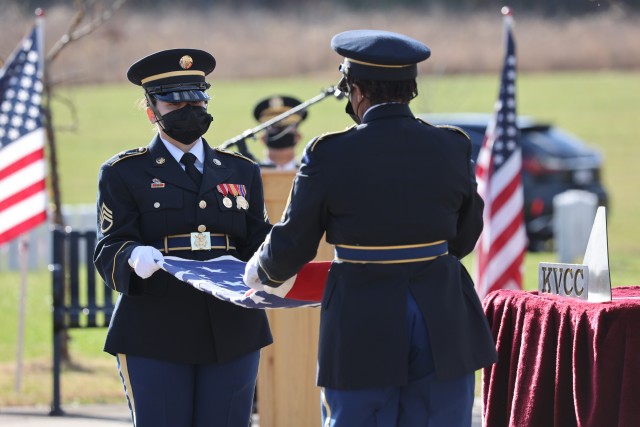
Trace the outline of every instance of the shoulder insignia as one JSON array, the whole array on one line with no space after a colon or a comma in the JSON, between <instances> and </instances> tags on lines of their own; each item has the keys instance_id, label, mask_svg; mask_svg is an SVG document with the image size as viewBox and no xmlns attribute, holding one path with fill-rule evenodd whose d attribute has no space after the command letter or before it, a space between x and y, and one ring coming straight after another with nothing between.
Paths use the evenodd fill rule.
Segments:
<instances>
[{"instance_id":1,"label":"shoulder insignia","mask_svg":"<svg viewBox=\"0 0 640 427\"><path fill-rule=\"evenodd\" d=\"M106 163L110 166L112 166L122 160L139 155L144 154L148 151L147 147L139 147L139 148L123 151L117 154Z\"/></svg>"},{"instance_id":2,"label":"shoulder insignia","mask_svg":"<svg viewBox=\"0 0 640 427\"><path fill-rule=\"evenodd\" d=\"M438 125L436 126L437 128L446 129L452 131L457 132L463 135L468 139L470 140L471 139L469 135L462 129L456 126L448 125Z\"/></svg>"},{"instance_id":3,"label":"shoulder insignia","mask_svg":"<svg viewBox=\"0 0 640 427\"><path fill-rule=\"evenodd\" d=\"M113 225L113 211L107 207L104 201L101 206L99 214L100 228L101 233L106 233Z\"/></svg>"},{"instance_id":4,"label":"shoulder insignia","mask_svg":"<svg viewBox=\"0 0 640 427\"><path fill-rule=\"evenodd\" d=\"M354 124L340 131L330 132L325 133L319 136L312 142L310 147L310 151L313 151L318 143L322 141L325 141L329 139L334 136L340 135L348 132L358 126Z\"/></svg>"},{"instance_id":5,"label":"shoulder insignia","mask_svg":"<svg viewBox=\"0 0 640 427\"><path fill-rule=\"evenodd\" d=\"M213 148L218 152L225 154L234 156L245 160L250 162L254 164L258 163L249 158L239 153L218 147Z\"/></svg>"},{"instance_id":6,"label":"shoulder insignia","mask_svg":"<svg viewBox=\"0 0 640 427\"><path fill-rule=\"evenodd\" d=\"M420 118L416 119L426 125L442 129L446 129L452 131L457 132L463 135L468 139L470 140L471 139L469 135L462 129L456 126L448 125L434 125Z\"/></svg>"},{"instance_id":7,"label":"shoulder insignia","mask_svg":"<svg viewBox=\"0 0 640 427\"><path fill-rule=\"evenodd\" d=\"M416 116L416 120L420 122L429 126L430 126L434 127L435 126L425 120L421 118L417 117Z\"/></svg>"}]
</instances>

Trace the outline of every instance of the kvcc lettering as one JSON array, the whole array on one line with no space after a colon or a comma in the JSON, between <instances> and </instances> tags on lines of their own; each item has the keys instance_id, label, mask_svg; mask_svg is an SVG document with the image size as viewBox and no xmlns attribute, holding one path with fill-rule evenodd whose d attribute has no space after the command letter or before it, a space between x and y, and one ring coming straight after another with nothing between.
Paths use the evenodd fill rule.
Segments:
<instances>
[{"instance_id":1,"label":"kvcc lettering","mask_svg":"<svg viewBox=\"0 0 640 427\"><path fill-rule=\"evenodd\" d=\"M585 272L583 267L559 267L541 266L542 286L541 292L571 296L574 295L580 297L585 290Z\"/></svg>"}]
</instances>

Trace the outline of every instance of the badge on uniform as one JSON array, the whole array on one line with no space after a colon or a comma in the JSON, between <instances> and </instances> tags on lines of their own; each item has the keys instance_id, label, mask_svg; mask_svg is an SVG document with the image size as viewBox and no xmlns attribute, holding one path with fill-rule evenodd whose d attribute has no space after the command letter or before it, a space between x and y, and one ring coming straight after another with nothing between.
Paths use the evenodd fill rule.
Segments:
<instances>
[{"instance_id":1,"label":"badge on uniform","mask_svg":"<svg viewBox=\"0 0 640 427\"><path fill-rule=\"evenodd\" d=\"M191 250L210 250L211 248L210 232L194 232L190 234L191 246Z\"/></svg>"},{"instance_id":2,"label":"badge on uniform","mask_svg":"<svg viewBox=\"0 0 640 427\"><path fill-rule=\"evenodd\" d=\"M165 183L164 183L160 180L156 178L152 179L151 188L163 188L165 187Z\"/></svg>"},{"instance_id":3,"label":"badge on uniform","mask_svg":"<svg viewBox=\"0 0 640 427\"><path fill-rule=\"evenodd\" d=\"M113 213L103 202L100 209L100 216L101 232L106 233L113 225Z\"/></svg>"},{"instance_id":4,"label":"badge on uniform","mask_svg":"<svg viewBox=\"0 0 640 427\"><path fill-rule=\"evenodd\" d=\"M228 208L232 208L233 203L229 196L229 195L233 195L236 200L236 205L237 209L241 209L246 210L249 208L249 204L246 198L246 186L239 184L230 184L226 183L217 185L217 191L223 195L223 205Z\"/></svg>"}]
</instances>

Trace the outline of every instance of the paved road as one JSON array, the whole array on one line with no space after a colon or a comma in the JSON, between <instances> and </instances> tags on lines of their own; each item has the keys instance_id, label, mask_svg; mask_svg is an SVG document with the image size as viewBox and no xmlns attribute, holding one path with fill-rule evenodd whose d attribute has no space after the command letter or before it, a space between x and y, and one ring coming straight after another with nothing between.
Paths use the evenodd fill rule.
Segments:
<instances>
[{"instance_id":1,"label":"paved road","mask_svg":"<svg viewBox=\"0 0 640 427\"><path fill-rule=\"evenodd\" d=\"M49 416L49 407L10 407L0 408L0 426L5 427L120 427L131 426L129 410L125 403L118 405L92 405L64 406L65 416ZM481 427L481 411L478 399L476 399L473 414L473 427ZM311 423L308 427L316 427L320 423ZM252 427L259 427L259 422L256 420Z\"/></svg>"},{"instance_id":2,"label":"paved road","mask_svg":"<svg viewBox=\"0 0 640 427\"><path fill-rule=\"evenodd\" d=\"M10 407L0 408L0 426L6 427L110 427L131 426L130 416L128 408L126 404L120 405L96 405L64 406L65 416L49 416L50 407Z\"/></svg>"}]
</instances>

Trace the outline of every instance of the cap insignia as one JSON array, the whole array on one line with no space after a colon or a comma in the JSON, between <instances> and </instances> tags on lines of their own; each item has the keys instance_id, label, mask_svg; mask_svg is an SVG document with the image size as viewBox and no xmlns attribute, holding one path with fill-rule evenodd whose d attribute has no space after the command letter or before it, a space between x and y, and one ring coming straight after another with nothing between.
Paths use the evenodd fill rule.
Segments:
<instances>
[{"instance_id":1,"label":"cap insignia","mask_svg":"<svg viewBox=\"0 0 640 427\"><path fill-rule=\"evenodd\" d=\"M180 67L185 70L190 69L193 65L193 61L192 57L188 55L185 55L180 58L179 63Z\"/></svg>"},{"instance_id":2,"label":"cap insignia","mask_svg":"<svg viewBox=\"0 0 640 427\"><path fill-rule=\"evenodd\" d=\"M282 98L280 97L274 97L269 100L269 107L272 108L279 108L283 106L284 106L284 102Z\"/></svg>"}]
</instances>

